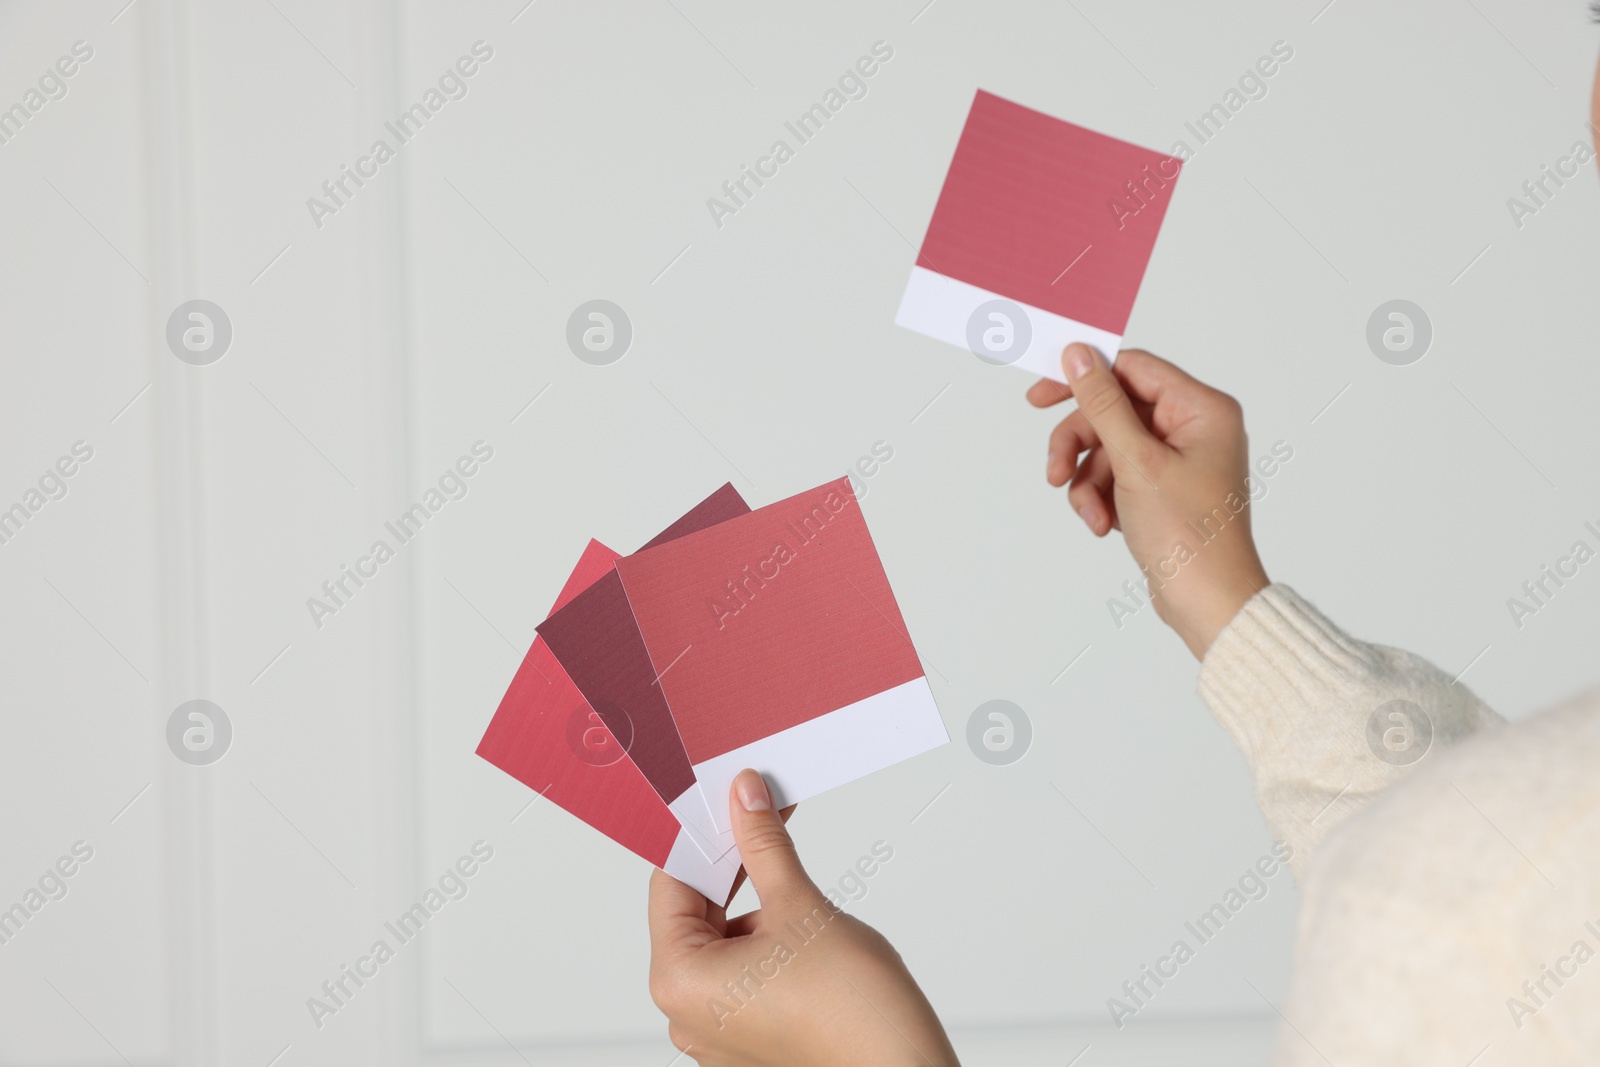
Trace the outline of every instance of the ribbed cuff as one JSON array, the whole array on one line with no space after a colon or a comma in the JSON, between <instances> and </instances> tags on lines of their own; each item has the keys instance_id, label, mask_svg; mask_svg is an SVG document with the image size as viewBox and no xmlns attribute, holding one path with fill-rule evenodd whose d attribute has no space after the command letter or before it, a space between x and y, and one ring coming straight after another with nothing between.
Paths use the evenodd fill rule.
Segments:
<instances>
[{"instance_id":1,"label":"ribbed cuff","mask_svg":"<svg viewBox=\"0 0 1600 1067\"><path fill-rule=\"evenodd\" d=\"M1290 716L1326 701L1327 695L1372 669L1371 648L1350 637L1285 584L1272 584L1252 598L1212 643L1199 673L1198 690L1207 707L1248 754L1254 753L1288 712Z\"/></svg>"}]
</instances>

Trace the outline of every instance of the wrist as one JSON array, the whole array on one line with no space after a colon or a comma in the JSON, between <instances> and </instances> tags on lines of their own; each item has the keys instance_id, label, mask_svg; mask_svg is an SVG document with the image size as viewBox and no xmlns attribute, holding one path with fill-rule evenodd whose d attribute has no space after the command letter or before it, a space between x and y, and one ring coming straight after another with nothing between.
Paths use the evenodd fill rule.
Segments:
<instances>
[{"instance_id":1,"label":"wrist","mask_svg":"<svg viewBox=\"0 0 1600 1067\"><path fill-rule=\"evenodd\" d=\"M1156 601L1160 615L1183 641L1197 660L1203 661L1213 642L1253 597L1271 583L1258 559L1252 560L1211 581L1188 589L1165 591Z\"/></svg>"}]
</instances>

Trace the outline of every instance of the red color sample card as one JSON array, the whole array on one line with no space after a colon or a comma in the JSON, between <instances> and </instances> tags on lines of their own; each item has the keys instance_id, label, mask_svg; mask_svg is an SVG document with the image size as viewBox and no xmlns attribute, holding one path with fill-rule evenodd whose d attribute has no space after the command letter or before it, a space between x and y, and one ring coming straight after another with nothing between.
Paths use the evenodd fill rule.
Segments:
<instances>
[{"instance_id":1,"label":"red color sample card","mask_svg":"<svg viewBox=\"0 0 1600 1067\"><path fill-rule=\"evenodd\" d=\"M746 766L764 773L780 805L789 805L946 743L948 736L854 494L845 478L616 561L616 568L695 779L719 833L730 831L726 800L732 779Z\"/></svg>"},{"instance_id":2,"label":"red color sample card","mask_svg":"<svg viewBox=\"0 0 1600 1067\"><path fill-rule=\"evenodd\" d=\"M1059 356L1066 344L1085 341L1114 359L1182 165L1179 160L1052 117L979 90L976 94L896 318L896 324L972 351L987 362L1011 365L1064 382Z\"/></svg>"},{"instance_id":3,"label":"red color sample card","mask_svg":"<svg viewBox=\"0 0 1600 1067\"><path fill-rule=\"evenodd\" d=\"M536 638L514 677L477 749L477 754L596 829L718 903L725 903L740 865L738 853L730 852L715 861L706 858L635 764L590 707L543 641ZM556 601L556 610L601 579L614 574L615 552L592 540Z\"/></svg>"},{"instance_id":4,"label":"red color sample card","mask_svg":"<svg viewBox=\"0 0 1600 1067\"><path fill-rule=\"evenodd\" d=\"M731 837L720 836L708 799L726 811L727 797L705 798L699 790L651 658L640 635L619 576L614 571L604 575L536 628L596 715L625 748L627 755L709 859L718 859L734 846ZM647 545L645 551L751 511L731 485L725 485Z\"/></svg>"}]
</instances>

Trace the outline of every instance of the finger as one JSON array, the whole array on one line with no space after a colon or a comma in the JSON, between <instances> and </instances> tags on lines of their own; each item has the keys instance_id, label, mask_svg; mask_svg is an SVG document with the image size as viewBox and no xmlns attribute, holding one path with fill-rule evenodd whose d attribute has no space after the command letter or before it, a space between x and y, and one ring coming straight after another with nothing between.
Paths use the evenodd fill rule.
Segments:
<instances>
[{"instance_id":1,"label":"finger","mask_svg":"<svg viewBox=\"0 0 1600 1067\"><path fill-rule=\"evenodd\" d=\"M1101 441L1087 417L1080 411L1075 411L1052 430L1048 449L1047 468L1047 482L1057 487L1064 486L1077 470L1079 457L1082 453L1100 445Z\"/></svg>"},{"instance_id":2,"label":"finger","mask_svg":"<svg viewBox=\"0 0 1600 1067\"><path fill-rule=\"evenodd\" d=\"M1117 467L1123 462L1135 464L1136 458L1163 447L1144 425L1117 376L1099 353L1086 344L1068 345L1063 354L1063 365L1078 401L1079 409L1113 452L1113 466Z\"/></svg>"},{"instance_id":3,"label":"finger","mask_svg":"<svg viewBox=\"0 0 1600 1067\"><path fill-rule=\"evenodd\" d=\"M1114 370L1130 396L1152 406L1166 390L1196 388L1210 390L1209 386L1190 375L1174 364L1143 349L1124 349L1119 354ZM1026 397L1035 407L1050 407L1074 396L1070 385L1048 378L1042 378L1029 387Z\"/></svg>"},{"instance_id":4,"label":"finger","mask_svg":"<svg viewBox=\"0 0 1600 1067\"><path fill-rule=\"evenodd\" d=\"M1042 408L1051 406L1069 398L1073 395L1070 386L1049 378L1042 378L1029 388L1025 398L1034 406Z\"/></svg>"},{"instance_id":5,"label":"finger","mask_svg":"<svg viewBox=\"0 0 1600 1067\"><path fill-rule=\"evenodd\" d=\"M1191 376L1175 365L1143 350L1129 349L1120 355L1114 371L1132 398L1142 418L1158 438L1175 447L1182 447L1172 438L1184 425L1195 419L1242 421L1242 410L1236 400L1227 394Z\"/></svg>"},{"instance_id":6,"label":"finger","mask_svg":"<svg viewBox=\"0 0 1600 1067\"><path fill-rule=\"evenodd\" d=\"M747 871L741 866L730 889L727 899L730 904L736 896L739 890L748 878ZM784 824L788 822L797 808L797 804L782 809L779 814Z\"/></svg>"},{"instance_id":7,"label":"finger","mask_svg":"<svg viewBox=\"0 0 1600 1067\"><path fill-rule=\"evenodd\" d=\"M718 939L726 938L727 920L725 906L717 903L708 901L706 923L716 935Z\"/></svg>"},{"instance_id":8,"label":"finger","mask_svg":"<svg viewBox=\"0 0 1600 1067\"><path fill-rule=\"evenodd\" d=\"M803 868L792 840L778 812L774 810L771 792L761 775L747 768L737 776L730 789L730 817L735 838L746 871L764 905L778 899L821 895Z\"/></svg>"},{"instance_id":9,"label":"finger","mask_svg":"<svg viewBox=\"0 0 1600 1067\"><path fill-rule=\"evenodd\" d=\"M1090 530L1099 538L1109 533L1115 524L1114 480L1111 462L1104 448L1096 448L1090 452L1075 474L1068 492L1068 499Z\"/></svg>"},{"instance_id":10,"label":"finger","mask_svg":"<svg viewBox=\"0 0 1600 1067\"><path fill-rule=\"evenodd\" d=\"M1143 349L1127 349L1120 352L1113 371L1130 395L1153 406L1165 396L1189 390L1210 390L1210 388L1174 364Z\"/></svg>"},{"instance_id":11,"label":"finger","mask_svg":"<svg viewBox=\"0 0 1600 1067\"><path fill-rule=\"evenodd\" d=\"M726 932L726 937L731 938L747 936L755 932L760 923L761 909L755 909L728 921Z\"/></svg>"},{"instance_id":12,"label":"finger","mask_svg":"<svg viewBox=\"0 0 1600 1067\"><path fill-rule=\"evenodd\" d=\"M653 956L667 958L720 939L721 935L709 920L711 904L699 892L658 869L652 872L649 890L648 918Z\"/></svg>"},{"instance_id":13,"label":"finger","mask_svg":"<svg viewBox=\"0 0 1600 1067\"><path fill-rule=\"evenodd\" d=\"M1113 369L1130 395L1152 405L1163 399L1194 392L1219 392L1179 366L1143 349L1124 349L1117 356L1117 365Z\"/></svg>"}]
</instances>

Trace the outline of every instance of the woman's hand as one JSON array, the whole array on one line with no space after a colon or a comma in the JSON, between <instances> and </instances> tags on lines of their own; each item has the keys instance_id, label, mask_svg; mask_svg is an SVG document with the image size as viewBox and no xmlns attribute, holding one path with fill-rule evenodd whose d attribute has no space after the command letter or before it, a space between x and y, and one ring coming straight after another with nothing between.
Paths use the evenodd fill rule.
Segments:
<instances>
[{"instance_id":1,"label":"woman's hand","mask_svg":"<svg viewBox=\"0 0 1600 1067\"><path fill-rule=\"evenodd\" d=\"M792 841L760 775L747 769L735 781L729 797L733 830L746 870L763 906L729 921L720 907L658 869L651 877L649 911L652 949L650 995L668 1019L670 1040L704 1067L731 1065L830 1067L843 1064L946 1066L958 1062L938 1019L894 948L876 930L836 909L805 873Z\"/></svg>"},{"instance_id":2,"label":"woman's hand","mask_svg":"<svg viewBox=\"0 0 1600 1067\"><path fill-rule=\"evenodd\" d=\"M1056 427L1050 438L1046 480L1057 487L1071 483L1068 499L1096 537L1120 528L1134 559L1146 576L1157 612L1201 660L1217 635L1255 593L1269 584L1250 533L1247 441L1240 404L1231 397L1200 382L1168 362L1142 350L1123 350L1113 368L1091 347L1073 343L1062 353L1070 387L1045 378L1026 394L1033 405L1044 408L1076 395L1079 407Z\"/></svg>"}]
</instances>

